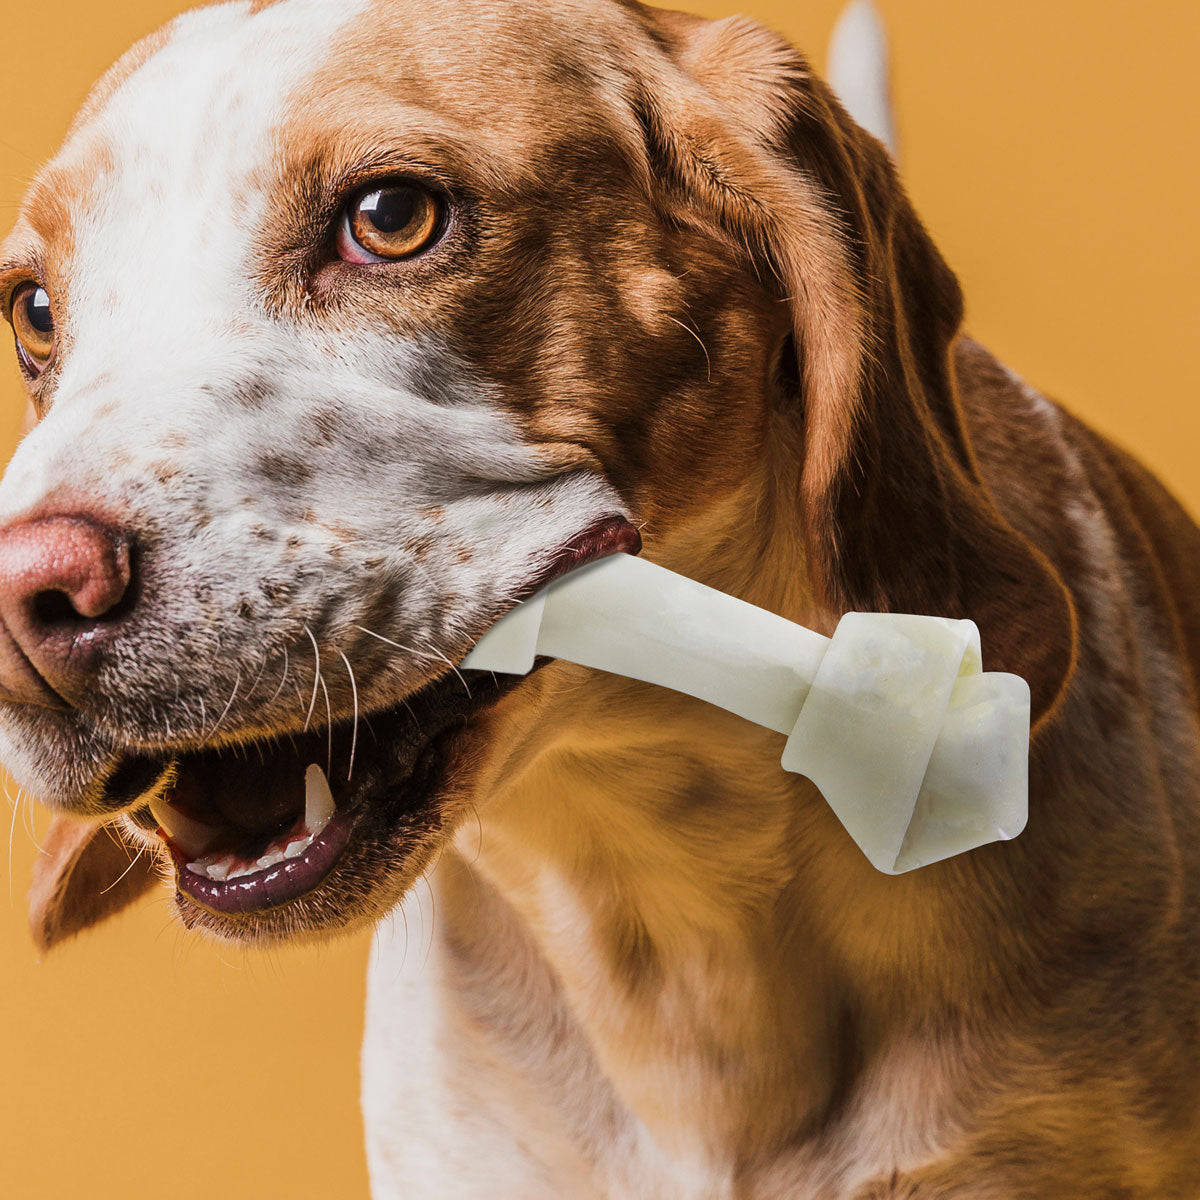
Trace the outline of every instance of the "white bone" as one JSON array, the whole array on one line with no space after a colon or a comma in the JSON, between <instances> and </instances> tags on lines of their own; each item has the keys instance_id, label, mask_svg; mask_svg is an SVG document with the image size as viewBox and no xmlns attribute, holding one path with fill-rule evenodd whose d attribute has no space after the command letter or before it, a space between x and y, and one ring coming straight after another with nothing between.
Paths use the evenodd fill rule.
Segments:
<instances>
[{"instance_id":1,"label":"white bone","mask_svg":"<svg viewBox=\"0 0 1200 1200\"><path fill-rule=\"evenodd\" d=\"M1019 833L1026 822L1030 698L1027 683L1015 675L982 672L978 629L971 621L899 614L848 613L842 618L831 639L640 558L616 554L566 574L500 620L464 659L463 667L527 674L536 655L551 656L689 694L788 736L780 764L812 779L849 833L877 869L895 875Z\"/></svg>"}]
</instances>

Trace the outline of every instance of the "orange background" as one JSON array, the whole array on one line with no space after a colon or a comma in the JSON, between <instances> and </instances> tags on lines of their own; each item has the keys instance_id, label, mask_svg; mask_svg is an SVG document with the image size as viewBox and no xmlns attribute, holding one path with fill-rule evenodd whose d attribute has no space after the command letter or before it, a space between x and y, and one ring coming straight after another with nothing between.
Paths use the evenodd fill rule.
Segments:
<instances>
[{"instance_id":1,"label":"orange background","mask_svg":"<svg viewBox=\"0 0 1200 1200\"><path fill-rule=\"evenodd\" d=\"M1190 0L1094 3L1078 0L877 0L892 30L903 168L920 211L965 283L971 329L1017 370L1141 455L1198 512L1197 437L1200 427L1200 358L1195 347L1200 249L1200 183L1193 67L1200 47L1200 9ZM246 953L203 944L174 927L163 895L38 964L25 933L23 899L34 849L24 818L17 817L9 885L0 883L0 1193L15 1200L101 1197L252 1200L279 1196L356 1198L367 1194L356 1093L366 938L306 951ZM129 43L184 7L176 0L60 0L51 6L1 0L5 76L0 122L0 224L5 227L34 167L52 152L92 81ZM791 36L819 65L841 0L749 0L739 7ZM0 451L15 444L23 400L16 364L0 346ZM736 4L706 2L692 7L713 17L740 10Z\"/></svg>"}]
</instances>

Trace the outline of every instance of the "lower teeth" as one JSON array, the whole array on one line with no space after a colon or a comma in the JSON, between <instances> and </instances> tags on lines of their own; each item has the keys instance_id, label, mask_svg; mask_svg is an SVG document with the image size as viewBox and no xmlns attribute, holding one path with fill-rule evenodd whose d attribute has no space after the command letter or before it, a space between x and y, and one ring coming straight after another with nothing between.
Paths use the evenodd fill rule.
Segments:
<instances>
[{"instance_id":1,"label":"lower teeth","mask_svg":"<svg viewBox=\"0 0 1200 1200\"><path fill-rule=\"evenodd\" d=\"M221 882L260 872L288 860L297 858L307 851L333 814L335 807L324 773L314 763L306 772L306 794L305 833L301 836L293 837L282 847L273 847L256 860L244 861L229 853L217 853L201 857L186 864L188 870L198 876Z\"/></svg>"},{"instance_id":2,"label":"lower teeth","mask_svg":"<svg viewBox=\"0 0 1200 1200\"><path fill-rule=\"evenodd\" d=\"M312 844L317 834L309 834L303 837L291 840L284 849L273 849L255 861L239 862L232 854L211 855L196 861L187 863L187 869L193 873L217 881L237 878L264 870L283 862L301 856Z\"/></svg>"}]
</instances>

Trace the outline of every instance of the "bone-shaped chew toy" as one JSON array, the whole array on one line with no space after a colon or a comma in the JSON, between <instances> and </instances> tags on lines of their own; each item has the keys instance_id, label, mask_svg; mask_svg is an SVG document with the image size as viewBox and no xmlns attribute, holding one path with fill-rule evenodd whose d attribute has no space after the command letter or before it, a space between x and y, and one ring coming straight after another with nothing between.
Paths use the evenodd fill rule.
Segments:
<instances>
[{"instance_id":1,"label":"bone-shaped chew toy","mask_svg":"<svg viewBox=\"0 0 1200 1200\"><path fill-rule=\"evenodd\" d=\"M546 655L659 685L699 698L787 736L781 766L811 779L870 862L885 874L901 873L1019 833L1026 824L1030 699L1027 682L1015 675L983 671L978 630L973 621L898 614L847 613L830 638L642 559L620 553L573 570L509 612L478 641L461 665L504 673L527 674L537 655Z\"/></svg>"}]
</instances>

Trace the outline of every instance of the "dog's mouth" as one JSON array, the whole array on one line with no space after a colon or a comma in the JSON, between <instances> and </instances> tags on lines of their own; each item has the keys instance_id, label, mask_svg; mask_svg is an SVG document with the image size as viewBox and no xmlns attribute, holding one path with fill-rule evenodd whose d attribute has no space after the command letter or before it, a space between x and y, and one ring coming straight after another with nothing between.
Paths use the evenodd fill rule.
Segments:
<instances>
[{"instance_id":1,"label":"dog's mouth","mask_svg":"<svg viewBox=\"0 0 1200 1200\"><path fill-rule=\"evenodd\" d=\"M182 754L157 763L159 775L149 801L133 818L146 829L155 828L175 861L177 889L188 900L213 913L231 917L279 907L321 890L358 850L385 842L402 843L438 824L441 815L435 803L452 773L455 745L474 717L520 683L523 677L498 677L486 672L463 671L435 680L394 709L294 736L256 741L218 750Z\"/></svg>"},{"instance_id":2,"label":"dog's mouth","mask_svg":"<svg viewBox=\"0 0 1200 1200\"><path fill-rule=\"evenodd\" d=\"M396 898L425 866L461 807L458 784L478 750L477 718L528 677L454 669L407 696L393 708L303 731L199 751L128 754L105 784L110 799L142 797L129 815L136 826L163 839L174 865L179 902L185 918L233 935L248 924L261 934L289 935L299 929L345 925ZM573 567L618 551L637 552L641 544L635 528L622 518L605 518L570 541L523 592L527 597ZM535 671L551 660L538 659Z\"/></svg>"}]
</instances>

